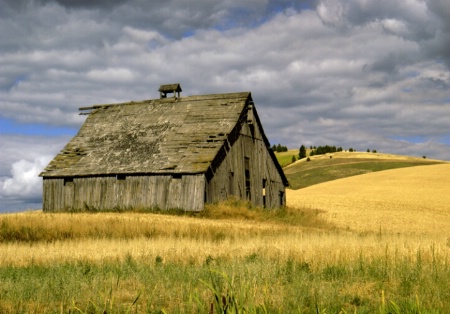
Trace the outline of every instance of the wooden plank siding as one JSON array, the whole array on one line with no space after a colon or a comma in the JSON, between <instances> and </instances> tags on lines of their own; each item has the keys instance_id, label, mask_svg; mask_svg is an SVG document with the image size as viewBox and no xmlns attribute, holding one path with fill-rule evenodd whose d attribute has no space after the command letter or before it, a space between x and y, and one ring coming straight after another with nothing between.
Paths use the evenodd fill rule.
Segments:
<instances>
[{"instance_id":1,"label":"wooden plank siding","mask_svg":"<svg viewBox=\"0 0 450 314\"><path fill-rule=\"evenodd\" d=\"M192 211L201 211L204 207L204 194L205 178L204 174L192 175L173 175L130 175L125 177L107 176L73 178L73 182L65 182L65 178L44 178L43 183L44 187L43 210L50 212L64 210L82 210L89 208L98 210L125 209L148 208L171 209L177 208Z\"/></svg>"},{"instance_id":2,"label":"wooden plank siding","mask_svg":"<svg viewBox=\"0 0 450 314\"><path fill-rule=\"evenodd\" d=\"M251 201L256 206L275 208L285 204L285 187L289 184L270 147L269 142L265 135L250 92L167 98L80 108L92 110L78 133L50 163L41 174L43 178L43 211L55 211L92 209L100 210L152 208L203 211L205 202L212 203L225 200L232 196Z\"/></svg>"},{"instance_id":3,"label":"wooden plank siding","mask_svg":"<svg viewBox=\"0 0 450 314\"><path fill-rule=\"evenodd\" d=\"M279 207L285 204L285 185L276 167L265 143L259 127L255 125L258 121L253 121L253 124L243 123L240 134L236 142L232 145L223 161L207 184L206 191L206 203L212 203L224 200L234 195L239 198L251 201L253 205L262 207L273 208ZM250 195L249 200L246 191L245 159L248 158L250 179Z\"/></svg>"}]
</instances>

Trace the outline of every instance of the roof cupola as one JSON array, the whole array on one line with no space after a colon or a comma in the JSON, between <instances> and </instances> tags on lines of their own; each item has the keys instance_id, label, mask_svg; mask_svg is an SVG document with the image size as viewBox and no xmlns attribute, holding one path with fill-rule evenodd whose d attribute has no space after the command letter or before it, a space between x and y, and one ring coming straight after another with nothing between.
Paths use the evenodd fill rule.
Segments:
<instances>
[{"instance_id":1,"label":"roof cupola","mask_svg":"<svg viewBox=\"0 0 450 314\"><path fill-rule=\"evenodd\" d=\"M160 86L158 91L160 92L160 98L167 98L167 94L171 93L175 94L172 96L175 98L180 98L180 94L182 90L180 85L179 83L176 83L172 84L168 84L162 85ZM178 96L177 94L178 92Z\"/></svg>"}]
</instances>

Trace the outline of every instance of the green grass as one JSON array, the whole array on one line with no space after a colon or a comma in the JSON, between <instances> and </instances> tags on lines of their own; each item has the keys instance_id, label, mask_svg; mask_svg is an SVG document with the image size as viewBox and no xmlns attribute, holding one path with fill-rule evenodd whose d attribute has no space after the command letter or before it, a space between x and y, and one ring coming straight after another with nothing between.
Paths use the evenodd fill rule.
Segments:
<instances>
[{"instance_id":1,"label":"green grass","mask_svg":"<svg viewBox=\"0 0 450 314\"><path fill-rule=\"evenodd\" d=\"M357 175L373 172L406 167L436 164L441 162L422 160L408 160L402 161L390 159L350 158L326 158L322 159L312 159L308 162L304 162L291 166L292 168L285 172L292 189L298 189L325 182Z\"/></svg>"},{"instance_id":2,"label":"green grass","mask_svg":"<svg viewBox=\"0 0 450 314\"><path fill-rule=\"evenodd\" d=\"M28 266L8 265L0 267L0 313L231 313L446 313L450 307L450 267L448 251L435 251L434 246L422 248L405 255L401 247L378 254L361 250L359 255L337 259L329 263L316 263L297 255L287 259L276 255L268 255L256 249L242 258L220 253L220 243L225 240L236 241L230 233L228 221L211 232L180 231L180 237L217 243L217 251L199 262L187 258L182 263L168 262L167 256L141 254L120 256L115 259L95 262L75 259L71 262L55 262L51 264L38 264L31 262ZM31 247L42 243L67 242L69 250L71 241L79 239L115 238L125 241L144 235L142 242L156 236L171 237L170 225L155 230L154 222L140 223L137 235L135 219L126 224L113 219L105 219L105 224L97 225L98 221L75 223L72 228L59 222L38 224L28 219L23 222L7 216L0 224L0 241L9 245L21 243ZM395 168L437 163L429 161L400 161L373 159L344 159L332 158L299 163L288 176L291 183L301 186L306 181L310 185L352 175ZM231 199L231 209L215 205L198 214L198 218L251 220L261 223L268 220L288 225L322 227L315 211L293 211L287 207L277 211L265 211ZM336 232L330 229L322 236ZM56 214L43 217L56 218ZM74 221L78 214L71 214Z\"/></svg>"},{"instance_id":3,"label":"green grass","mask_svg":"<svg viewBox=\"0 0 450 314\"><path fill-rule=\"evenodd\" d=\"M7 267L0 268L0 313L207 313L212 309L217 313L246 313L282 313L445 313L450 307L450 291L447 286L450 281L450 266L445 256L433 255L433 259L421 259L421 254L435 254L427 251L418 251L416 260L399 258L395 256L372 258L361 256L352 261L340 262L313 270L306 261L290 259L286 261L265 259L257 251L242 259L219 259L207 258L202 265L193 264L181 265L164 262L164 255L152 260L143 256L139 261L125 255L122 260L106 262L100 264L80 262L47 266Z\"/></svg>"},{"instance_id":4,"label":"green grass","mask_svg":"<svg viewBox=\"0 0 450 314\"><path fill-rule=\"evenodd\" d=\"M88 214L92 225L81 219L86 214L32 214L27 217L21 215L5 216L0 225L2 232L1 242L10 246L17 244L31 248L47 242L46 250L51 251L53 243L64 242L71 251L71 244L78 239L118 238L122 243L137 237L150 248L134 255L128 253L104 260L90 261L78 258L73 251L73 261L54 261L47 263L31 261L24 266L11 262L0 267L0 313L210 313L268 313L445 313L450 306L450 266L448 250L435 249L433 245L408 251L408 244L390 246L378 253L363 249L350 256L344 253L338 258L325 262L305 258L304 253L294 254L296 241L288 255L268 254L263 247L257 247L242 255L221 251L222 241L233 241L236 250L240 250L241 237L247 241L264 236L260 229L248 234L243 230L230 230L230 221L203 231L198 226L184 230L175 229L168 223L162 223L158 228L150 218L148 225L135 219L127 219L122 223L116 218L99 219L100 214ZM235 200L233 208L245 212L239 219L254 220L256 225L263 224L266 219L288 225L282 232L299 229L305 218L316 220L315 213L289 211L288 207L277 212L256 209ZM180 260L175 261L162 253L155 254L151 252L153 236L172 238L175 233L182 251L183 243L214 243L216 249L198 259L186 256L180 251ZM223 209L219 204L197 219L209 218L226 219L233 214L233 209ZM320 232L320 242L344 232L328 228ZM269 243L277 231L272 228L267 229ZM71 236L60 237L62 229L72 230ZM372 235L357 234L358 239L363 241L366 236L372 239ZM62 218L67 217L72 226L64 224ZM381 236L373 239L375 245L381 241ZM194 240L183 242L182 237ZM318 254L329 255L329 250ZM42 221L33 220L42 217Z\"/></svg>"},{"instance_id":5,"label":"green grass","mask_svg":"<svg viewBox=\"0 0 450 314\"><path fill-rule=\"evenodd\" d=\"M275 152L275 155L279 163L282 167L284 167L292 163L292 158L294 155L297 160L298 158L299 151L297 150L290 150L286 152Z\"/></svg>"}]
</instances>

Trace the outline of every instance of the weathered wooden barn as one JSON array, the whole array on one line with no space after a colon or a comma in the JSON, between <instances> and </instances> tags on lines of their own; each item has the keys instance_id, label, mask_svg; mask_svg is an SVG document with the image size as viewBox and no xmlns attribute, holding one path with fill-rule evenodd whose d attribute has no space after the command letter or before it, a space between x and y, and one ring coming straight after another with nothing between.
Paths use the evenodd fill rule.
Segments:
<instances>
[{"instance_id":1,"label":"weathered wooden barn","mask_svg":"<svg viewBox=\"0 0 450 314\"><path fill-rule=\"evenodd\" d=\"M201 211L205 204L224 200L232 196L251 201L255 205L272 209L285 204L285 188L288 182L275 156L265 135L250 92L180 97L181 88L179 84L161 85L159 91L162 98L135 102L102 105L80 108L82 114L88 115L79 132L49 164L40 175L43 179L43 210L48 212L92 208L98 210L139 208L182 209L192 211Z\"/></svg>"}]
</instances>

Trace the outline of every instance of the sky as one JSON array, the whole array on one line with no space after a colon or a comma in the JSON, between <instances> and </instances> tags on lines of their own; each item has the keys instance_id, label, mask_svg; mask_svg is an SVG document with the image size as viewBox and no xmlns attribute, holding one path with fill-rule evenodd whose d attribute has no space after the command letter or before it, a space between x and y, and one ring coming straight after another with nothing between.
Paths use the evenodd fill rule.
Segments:
<instances>
[{"instance_id":1,"label":"sky","mask_svg":"<svg viewBox=\"0 0 450 314\"><path fill-rule=\"evenodd\" d=\"M331 145L363 151L375 149L380 152L450 160L450 0L219 0L98 0L0 0L0 213L42 208L42 179L37 175L77 132L86 117L79 115L78 107L100 104L159 98L158 88L161 84L180 83L183 90L182 96L231 92L250 91L270 144L281 144L293 149L305 146Z\"/></svg>"}]
</instances>

